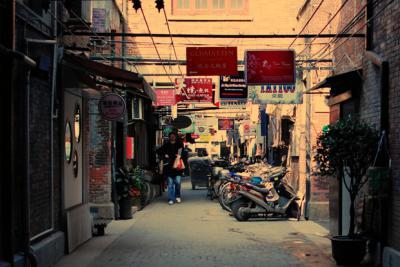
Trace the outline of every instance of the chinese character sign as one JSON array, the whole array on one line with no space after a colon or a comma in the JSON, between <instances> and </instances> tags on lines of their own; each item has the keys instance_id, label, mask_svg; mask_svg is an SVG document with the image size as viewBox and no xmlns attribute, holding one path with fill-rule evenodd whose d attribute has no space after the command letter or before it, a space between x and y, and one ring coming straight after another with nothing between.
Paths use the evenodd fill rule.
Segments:
<instances>
[{"instance_id":1,"label":"chinese character sign","mask_svg":"<svg viewBox=\"0 0 400 267\"><path fill-rule=\"evenodd\" d=\"M222 75L237 75L237 47L187 47L186 51L187 61L187 76L214 75L219 76Z\"/></svg>"},{"instance_id":2,"label":"chinese character sign","mask_svg":"<svg viewBox=\"0 0 400 267\"><path fill-rule=\"evenodd\" d=\"M106 9L104 8L93 8L92 11L92 26L95 32L106 32Z\"/></svg>"},{"instance_id":3,"label":"chinese character sign","mask_svg":"<svg viewBox=\"0 0 400 267\"><path fill-rule=\"evenodd\" d=\"M212 102L212 78L177 78L175 81L176 94L177 102Z\"/></svg>"},{"instance_id":4,"label":"chinese character sign","mask_svg":"<svg viewBox=\"0 0 400 267\"><path fill-rule=\"evenodd\" d=\"M155 89L156 93L157 101L153 104L156 106L172 106L176 104L175 91L174 89Z\"/></svg>"},{"instance_id":5,"label":"chinese character sign","mask_svg":"<svg viewBox=\"0 0 400 267\"><path fill-rule=\"evenodd\" d=\"M99 101L99 106L98 104L99 111L103 118L111 121L116 120L120 118L125 114L126 110L126 104L124 98L118 94L114 93L108 93L104 95L103 95Z\"/></svg>"},{"instance_id":6,"label":"chinese character sign","mask_svg":"<svg viewBox=\"0 0 400 267\"><path fill-rule=\"evenodd\" d=\"M220 76L220 99L247 99L247 87L243 71L238 71L238 75L224 76Z\"/></svg>"},{"instance_id":7,"label":"chinese character sign","mask_svg":"<svg viewBox=\"0 0 400 267\"><path fill-rule=\"evenodd\" d=\"M245 63L246 81L248 85L279 84L295 84L295 52L292 50L250 50L245 52Z\"/></svg>"}]
</instances>

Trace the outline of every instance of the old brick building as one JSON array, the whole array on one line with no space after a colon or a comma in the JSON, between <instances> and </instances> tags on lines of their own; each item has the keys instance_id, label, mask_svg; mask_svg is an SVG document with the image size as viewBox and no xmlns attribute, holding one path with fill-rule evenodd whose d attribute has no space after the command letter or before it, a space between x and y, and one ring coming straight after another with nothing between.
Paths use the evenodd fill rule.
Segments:
<instances>
[{"instance_id":1,"label":"old brick building","mask_svg":"<svg viewBox=\"0 0 400 267\"><path fill-rule=\"evenodd\" d=\"M381 133L385 132L386 145L382 150L383 158L380 164L384 167L391 167L390 183L385 191L377 195L371 195L370 188L366 187L360 198L358 207L362 222L359 226L359 230L370 236L378 245L371 249L371 253L375 253L374 261L379 262L383 246L383 266L398 266L400 257L399 250L400 246L399 221L399 200L398 196L399 188L399 147L397 126L399 122L399 106L400 100L398 96L400 71L399 42L400 37L398 19L400 12L400 1L341 1L344 6L340 13L340 18L338 25L340 31L354 34L365 33L365 39L349 39L337 40L332 42L334 65L333 76L329 77L315 88L331 87L329 104L331 113L330 120L334 121L349 115L357 116L375 126ZM330 228L333 234L345 234L348 227L348 197L340 182L331 184L330 190L331 196L331 221L336 223Z\"/></svg>"}]
</instances>

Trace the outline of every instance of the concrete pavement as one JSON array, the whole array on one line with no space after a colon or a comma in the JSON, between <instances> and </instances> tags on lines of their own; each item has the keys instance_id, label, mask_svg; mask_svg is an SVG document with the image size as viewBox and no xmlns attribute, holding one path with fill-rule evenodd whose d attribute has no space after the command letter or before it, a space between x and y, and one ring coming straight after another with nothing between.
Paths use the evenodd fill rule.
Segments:
<instances>
[{"instance_id":1,"label":"concrete pavement","mask_svg":"<svg viewBox=\"0 0 400 267\"><path fill-rule=\"evenodd\" d=\"M190 185L187 181L183 183L183 203L169 206L165 195L134 215L134 219L126 221L114 221L106 230L106 235L102 237L95 237L70 255L63 258L55 267L73 266L78 267L132 266L155 267L180 267L191 266L195 267L212 266L224 267L245 266L270 266L336 266L330 256L330 241L325 237L328 233L326 229L312 222L306 221L297 222L284 220L270 221L263 220L244 222L238 222L221 209L218 203L206 199L206 190L191 190Z\"/></svg>"}]
</instances>

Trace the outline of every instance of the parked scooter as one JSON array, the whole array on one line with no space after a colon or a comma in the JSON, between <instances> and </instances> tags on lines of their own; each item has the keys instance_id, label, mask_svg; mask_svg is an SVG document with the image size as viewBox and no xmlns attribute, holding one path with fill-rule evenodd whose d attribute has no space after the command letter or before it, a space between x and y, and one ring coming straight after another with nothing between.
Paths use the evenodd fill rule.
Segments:
<instances>
[{"instance_id":1,"label":"parked scooter","mask_svg":"<svg viewBox=\"0 0 400 267\"><path fill-rule=\"evenodd\" d=\"M245 189L241 188L237 193L238 196L235 199L231 204L232 215L239 221L246 221L252 217L259 217L261 216L266 218L272 216L295 218L300 219L300 208L296 201L299 199L294 189L288 184L282 180L288 171L284 167L281 172L275 174L269 177L269 181L265 183L262 186L249 183L245 183Z\"/></svg>"}]
</instances>

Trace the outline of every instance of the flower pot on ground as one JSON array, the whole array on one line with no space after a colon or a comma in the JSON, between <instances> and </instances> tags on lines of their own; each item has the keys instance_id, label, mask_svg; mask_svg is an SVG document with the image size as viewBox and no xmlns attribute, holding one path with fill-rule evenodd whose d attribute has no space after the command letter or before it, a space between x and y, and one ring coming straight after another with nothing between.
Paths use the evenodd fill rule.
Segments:
<instances>
[{"instance_id":1,"label":"flower pot on ground","mask_svg":"<svg viewBox=\"0 0 400 267\"><path fill-rule=\"evenodd\" d=\"M332 255L338 265L352 266L356 266L362 261L365 256L366 252L366 247L367 239L360 236L359 237L355 236L349 237L351 236L335 236L331 237Z\"/></svg>"},{"instance_id":2,"label":"flower pot on ground","mask_svg":"<svg viewBox=\"0 0 400 267\"><path fill-rule=\"evenodd\" d=\"M133 198L137 198L140 197L141 185L141 181L139 176L140 168L136 167L133 172L129 172L121 167L116 174L116 189L118 197L118 201L120 214L120 219L131 219L133 214L132 213Z\"/></svg>"},{"instance_id":3,"label":"flower pot on ground","mask_svg":"<svg viewBox=\"0 0 400 267\"><path fill-rule=\"evenodd\" d=\"M120 219L132 219L133 215L132 210L132 197L130 196L122 198L119 201L119 209Z\"/></svg>"},{"instance_id":4,"label":"flower pot on ground","mask_svg":"<svg viewBox=\"0 0 400 267\"><path fill-rule=\"evenodd\" d=\"M332 177L336 177L342 181L350 197L350 207L349 211L350 219L349 231L347 236L338 236L332 238L332 254L338 264L345 265L354 265L360 263L364 256L366 251L366 240L360 237L360 233L356 233L355 212L355 202L358 194L362 188L368 181L367 170L374 164L374 160L377 153L379 134L375 128L368 124L352 117L348 117L340 120L333 124L329 125L317 139L317 145L314 158L317 164L317 173L323 176Z\"/></svg>"}]
</instances>

